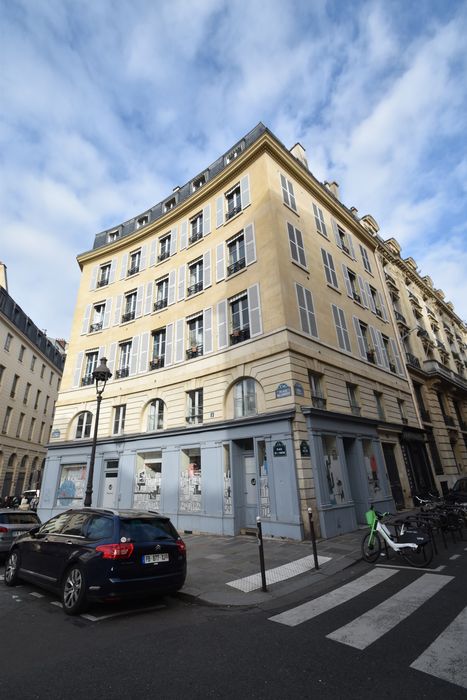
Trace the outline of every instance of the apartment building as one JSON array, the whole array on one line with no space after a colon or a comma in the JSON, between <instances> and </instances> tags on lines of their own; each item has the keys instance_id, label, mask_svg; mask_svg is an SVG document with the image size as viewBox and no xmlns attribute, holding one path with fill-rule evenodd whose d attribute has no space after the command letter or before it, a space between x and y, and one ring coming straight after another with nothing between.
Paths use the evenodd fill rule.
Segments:
<instances>
[{"instance_id":1,"label":"apartment building","mask_svg":"<svg viewBox=\"0 0 467 700\"><path fill-rule=\"evenodd\" d=\"M259 514L266 535L301 539L308 528L308 507L312 507L323 537L356 529L371 502L381 511L409 504L413 485L407 463L421 482L432 469L384 273L377 224L370 216L360 218L340 202L337 183L320 183L311 173L301 144L289 150L261 123L225 154L154 207L126 222L96 235L93 248L77 257L82 273L65 368L49 446L40 510L43 518L83 502L97 399L91 374L104 355L113 374L105 389L99 420L92 503L104 507L137 507L168 513L179 530L235 534L254 528Z\"/></svg>"},{"instance_id":2,"label":"apartment building","mask_svg":"<svg viewBox=\"0 0 467 700\"><path fill-rule=\"evenodd\" d=\"M21 494L26 488L39 488L41 480L52 422L55 402L57 397L64 364L64 352L40 330L15 302L8 293L5 266L0 262L0 468L0 493L2 497Z\"/></svg>"}]
</instances>

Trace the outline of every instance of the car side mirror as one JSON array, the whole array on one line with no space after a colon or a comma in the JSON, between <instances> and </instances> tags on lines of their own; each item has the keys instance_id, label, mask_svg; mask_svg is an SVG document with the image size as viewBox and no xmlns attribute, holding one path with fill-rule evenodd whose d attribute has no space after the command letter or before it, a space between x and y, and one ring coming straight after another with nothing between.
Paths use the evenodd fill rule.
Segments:
<instances>
[{"instance_id":1,"label":"car side mirror","mask_svg":"<svg viewBox=\"0 0 467 700\"><path fill-rule=\"evenodd\" d=\"M37 535L40 529L40 525L36 525L38 526L35 526L29 530L29 534L32 535Z\"/></svg>"}]
</instances>

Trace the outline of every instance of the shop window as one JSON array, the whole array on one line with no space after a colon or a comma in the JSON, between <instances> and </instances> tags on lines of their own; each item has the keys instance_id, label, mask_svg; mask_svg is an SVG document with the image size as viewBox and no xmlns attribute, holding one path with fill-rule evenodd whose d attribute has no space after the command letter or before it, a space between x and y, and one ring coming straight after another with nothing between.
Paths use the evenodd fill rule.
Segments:
<instances>
[{"instance_id":1,"label":"shop window","mask_svg":"<svg viewBox=\"0 0 467 700\"><path fill-rule=\"evenodd\" d=\"M362 444L364 455L364 461L366 469L370 493L372 497L376 497L381 490L380 479L376 457L373 448L373 443L369 440L363 440Z\"/></svg>"},{"instance_id":2,"label":"shop window","mask_svg":"<svg viewBox=\"0 0 467 700\"><path fill-rule=\"evenodd\" d=\"M336 437L328 435L322 437L322 442L324 457L325 481L327 489L327 502L333 505L338 505L348 500L348 494L345 493L344 488L342 472L342 466L337 448Z\"/></svg>"},{"instance_id":3,"label":"shop window","mask_svg":"<svg viewBox=\"0 0 467 700\"><path fill-rule=\"evenodd\" d=\"M233 515L232 483L231 465L230 456L230 446L228 443L223 445L223 465L224 481L223 504L223 511L225 515Z\"/></svg>"},{"instance_id":4,"label":"shop window","mask_svg":"<svg viewBox=\"0 0 467 700\"><path fill-rule=\"evenodd\" d=\"M76 506L81 506L84 498L86 478L86 465L82 464L75 464L71 465L63 465L61 469L60 481L57 493L56 504L58 506L70 508Z\"/></svg>"},{"instance_id":5,"label":"shop window","mask_svg":"<svg viewBox=\"0 0 467 700\"><path fill-rule=\"evenodd\" d=\"M159 511L161 506L162 470L162 458L160 452L145 455L144 459L138 456L138 462L136 466L133 500L133 507L139 509L144 510Z\"/></svg>"},{"instance_id":6,"label":"shop window","mask_svg":"<svg viewBox=\"0 0 467 700\"><path fill-rule=\"evenodd\" d=\"M198 449L182 451L181 456L180 491L180 495L179 510L183 512L201 512L202 508L202 474L200 450Z\"/></svg>"}]
</instances>

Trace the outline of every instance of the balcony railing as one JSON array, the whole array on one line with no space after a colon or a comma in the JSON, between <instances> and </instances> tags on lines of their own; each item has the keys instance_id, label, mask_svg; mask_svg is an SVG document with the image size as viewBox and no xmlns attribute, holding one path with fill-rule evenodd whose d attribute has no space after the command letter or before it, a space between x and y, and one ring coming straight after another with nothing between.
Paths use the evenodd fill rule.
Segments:
<instances>
[{"instance_id":1,"label":"balcony railing","mask_svg":"<svg viewBox=\"0 0 467 700\"><path fill-rule=\"evenodd\" d=\"M375 311L377 316L381 318L383 317L383 314L381 309L375 306Z\"/></svg>"},{"instance_id":2,"label":"balcony railing","mask_svg":"<svg viewBox=\"0 0 467 700\"><path fill-rule=\"evenodd\" d=\"M203 290L203 281L200 281L188 287L187 292L187 296L191 296Z\"/></svg>"},{"instance_id":3,"label":"balcony railing","mask_svg":"<svg viewBox=\"0 0 467 700\"><path fill-rule=\"evenodd\" d=\"M194 232L189 238L189 243L192 244L201 239L203 236L202 232Z\"/></svg>"},{"instance_id":4,"label":"balcony railing","mask_svg":"<svg viewBox=\"0 0 467 700\"><path fill-rule=\"evenodd\" d=\"M389 368L392 373L397 373L397 369L395 364L391 362L389 362Z\"/></svg>"},{"instance_id":5,"label":"balcony railing","mask_svg":"<svg viewBox=\"0 0 467 700\"><path fill-rule=\"evenodd\" d=\"M242 269L246 267L246 262L245 258L242 258L228 266L227 269L227 276L229 276L237 272Z\"/></svg>"},{"instance_id":6,"label":"balcony railing","mask_svg":"<svg viewBox=\"0 0 467 700\"><path fill-rule=\"evenodd\" d=\"M421 369L421 365L419 360L417 357L410 353L406 353L406 358L407 364L418 369Z\"/></svg>"},{"instance_id":7,"label":"balcony railing","mask_svg":"<svg viewBox=\"0 0 467 700\"><path fill-rule=\"evenodd\" d=\"M154 357L150 362L149 364L150 370L154 370L159 369L164 367L164 363L165 359L164 356L157 356L159 357Z\"/></svg>"},{"instance_id":8,"label":"balcony railing","mask_svg":"<svg viewBox=\"0 0 467 700\"><path fill-rule=\"evenodd\" d=\"M168 299L166 296L165 298L157 300L154 305L154 311L157 311L167 307L168 303Z\"/></svg>"},{"instance_id":9,"label":"balcony railing","mask_svg":"<svg viewBox=\"0 0 467 700\"><path fill-rule=\"evenodd\" d=\"M423 422L427 423L431 423L431 417L429 411L425 409L420 409L420 414Z\"/></svg>"},{"instance_id":10,"label":"balcony railing","mask_svg":"<svg viewBox=\"0 0 467 700\"><path fill-rule=\"evenodd\" d=\"M99 323L94 323L90 325L90 327L89 332L91 333L96 332L102 330L103 324L102 322L97 322Z\"/></svg>"},{"instance_id":11,"label":"balcony railing","mask_svg":"<svg viewBox=\"0 0 467 700\"><path fill-rule=\"evenodd\" d=\"M131 311L122 315L122 319L121 322L123 323L128 322L135 319L135 311Z\"/></svg>"},{"instance_id":12,"label":"balcony railing","mask_svg":"<svg viewBox=\"0 0 467 700\"><path fill-rule=\"evenodd\" d=\"M131 267L130 267L127 272L127 276L131 276L139 272L139 265L135 265Z\"/></svg>"},{"instance_id":13,"label":"balcony railing","mask_svg":"<svg viewBox=\"0 0 467 700\"><path fill-rule=\"evenodd\" d=\"M158 257L158 262L161 262L170 257L170 252L171 251L167 250L162 252L161 253Z\"/></svg>"},{"instance_id":14,"label":"balcony railing","mask_svg":"<svg viewBox=\"0 0 467 700\"><path fill-rule=\"evenodd\" d=\"M350 404L351 413L356 416L360 416L361 414L361 408L359 405L355 404Z\"/></svg>"},{"instance_id":15,"label":"balcony railing","mask_svg":"<svg viewBox=\"0 0 467 700\"><path fill-rule=\"evenodd\" d=\"M394 311L396 320L397 321L404 324L404 325L408 325L407 324L406 320L403 314L396 310Z\"/></svg>"},{"instance_id":16,"label":"balcony railing","mask_svg":"<svg viewBox=\"0 0 467 700\"><path fill-rule=\"evenodd\" d=\"M353 294L353 299L359 303L361 303L361 298L359 294L358 293L354 291Z\"/></svg>"},{"instance_id":17,"label":"balcony railing","mask_svg":"<svg viewBox=\"0 0 467 700\"><path fill-rule=\"evenodd\" d=\"M451 427L455 427L455 423L453 418L451 416L444 414L443 417L444 421L446 425Z\"/></svg>"},{"instance_id":18,"label":"balcony railing","mask_svg":"<svg viewBox=\"0 0 467 700\"><path fill-rule=\"evenodd\" d=\"M106 277L106 278L99 279L97 282L97 288L100 288L108 285L109 283L109 278Z\"/></svg>"},{"instance_id":19,"label":"balcony railing","mask_svg":"<svg viewBox=\"0 0 467 700\"><path fill-rule=\"evenodd\" d=\"M127 366L128 367L123 367L117 370L116 373L116 377L117 379L124 378L129 376L129 367Z\"/></svg>"},{"instance_id":20,"label":"balcony railing","mask_svg":"<svg viewBox=\"0 0 467 700\"><path fill-rule=\"evenodd\" d=\"M348 247L344 244L342 244L342 249L346 254L350 255L350 251Z\"/></svg>"},{"instance_id":21,"label":"balcony railing","mask_svg":"<svg viewBox=\"0 0 467 700\"><path fill-rule=\"evenodd\" d=\"M311 398L313 407L316 408L322 409L326 409L327 400L324 396L316 394L312 394Z\"/></svg>"},{"instance_id":22,"label":"balcony railing","mask_svg":"<svg viewBox=\"0 0 467 700\"><path fill-rule=\"evenodd\" d=\"M202 412L197 412L199 413L191 413L185 417L188 424L199 424L203 422L203 416Z\"/></svg>"},{"instance_id":23,"label":"balcony railing","mask_svg":"<svg viewBox=\"0 0 467 700\"><path fill-rule=\"evenodd\" d=\"M88 386L93 384L94 383L94 379L92 374L88 374L88 375L83 376L81 380L81 385L84 386Z\"/></svg>"},{"instance_id":24,"label":"balcony railing","mask_svg":"<svg viewBox=\"0 0 467 700\"><path fill-rule=\"evenodd\" d=\"M447 352L446 346L442 342L438 340L437 343L437 348L444 353L448 353Z\"/></svg>"},{"instance_id":25,"label":"balcony railing","mask_svg":"<svg viewBox=\"0 0 467 700\"><path fill-rule=\"evenodd\" d=\"M250 339L250 331L249 327L245 327L242 329L234 329L230 335L230 344L233 345L244 341Z\"/></svg>"},{"instance_id":26,"label":"balcony railing","mask_svg":"<svg viewBox=\"0 0 467 700\"><path fill-rule=\"evenodd\" d=\"M376 364L376 359L375 352L374 350L370 350L366 352L367 358L367 360L372 363L375 364Z\"/></svg>"},{"instance_id":27,"label":"balcony railing","mask_svg":"<svg viewBox=\"0 0 467 700\"><path fill-rule=\"evenodd\" d=\"M196 345L198 346L193 346L189 349L186 352L186 358L188 359L192 359L196 357L204 355L203 354L203 345Z\"/></svg>"},{"instance_id":28,"label":"balcony railing","mask_svg":"<svg viewBox=\"0 0 467 700\"><path fill-rule=\"evenodd\" d=\"M226 214L226 219L229 220L242 211L242 207L241 204L237 205L238 206L228 208L228 210Z\"/></svg>"}]
</instances>

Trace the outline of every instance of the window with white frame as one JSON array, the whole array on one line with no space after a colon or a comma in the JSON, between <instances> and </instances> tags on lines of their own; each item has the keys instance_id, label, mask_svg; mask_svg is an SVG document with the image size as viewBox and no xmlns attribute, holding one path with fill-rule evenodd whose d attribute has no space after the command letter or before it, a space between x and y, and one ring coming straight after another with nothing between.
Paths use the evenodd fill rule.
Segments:
<instances>
[{"instance_id":1,"label":"window with white frame","mask_svg":"<svg viewBox=\"0 0 467 700\"><path fill-rule=\"evenodd\" d=\"M385 413L385 409L383 400L383 396L382 392L374 391L375 403L376 403L378 418L383 421L386 420Z\"/></svg>"},{"instance_id":2,"label":"window with white frame","mask_svg":"<svg viewBox=\"0 0 467 700\"><path fill-rule=\"evenodd\" d=\"M318 337L318 334L313 302L311 292L307 289L296 283L296 290L301 327L301 330L305 333L314 337Z\"/></svg>"},{"instance_id":3,"label":"window with white frame","mask_svg":"<svg viewBox=\"0 0 467 700\"><path fill-rule=\"evenodd\" d=\"M361 415L361 408L359 402L358 393L358 389L357 385L350 383L346 383L347 394L351 411L354 415Z\"/></svg>"},{"instance_id":4,"label":"window with white frame","mask_svg":"<svg viewBox=\"0 0 467 700\"><path fill-rule=\"evenodd\" d=\"M156 399L150 402L148 413L148 419L147 430L150 432L162 429L164 420L164 402L160 399Z\"/></svg>"},{"instance_id":5,"label":"window with white frame","mask_svg":"<svg viewBox=\"0 0 467 700\"><path fill-rule=\"evenodd\" d=\"M376 364L376 355L375 350L370 341L368 328L367 324L360 320L355 318L354 323L358 342L361 355L367 359L370 363Z\"/></svg>"},{"instance_id":6,"label":"window with white frame","mask_svg":"<svg viewBox=\"0 0 467 700\"><path fill-rule=\"evenodd\" d=\"M358 285L357 278L356 274L349 268L346 268L347 271L346 280L348 279L350 285L351 295L355 301L361 304L362 302L361 291Z\"/></svg>"},{"instance_id":7,"label":"window with white frame","mask_svg":"<svg viewBox=\"0 0 467 700\"><path fill-rule=\"evenodd\" d=\"M201 313L194 318L190 318L187 322L188 332L188 349L186 353L187 359L192 359L203 354L203 314Z\"/></svg>"},{"instance_id":8,"label":"window with white frame","mask_svg":"<svg viewBox=\"0 0 467 700\"><path fill-rule=\"evenodd\" d=\"M138 229L144 226L148 223L149 219L149 217L148 215L144 215L140 217L139 217L136 222L136 228Z\"/></svg>"},{"instance_id":9,"label":"window with white frame","mask_svg":"<svg viewBox=\"0 0 467 700\"><path fill-rule=\"evenodd\" d=\"M141 249L135 251L130 254L129 267L127 274L129 277L139 272L141 260Z\"/></svg>"},{"instance_id":10,"label":"window with white frame","mask_svg":"<svg viewBox=\"0 0 467 700\"><path fill-rule=\"evenodd\" d=\"M126 412L126 404L122 404L114 407L114 411L113 432L114 435L122 434L124 431Z\"/></svg>"},{"instance_id":11,"label":"window with white frame","mask_svg":"<svg viewBox=\"0 0 467 700\"><path fill-rule=\"evenodd\" d=\"M243 378L234 385L234 418L241 418L256 415L257 411L256 388L256 383L254 379L250 378Z\"/></svg>"},{"instance_id":12,"label":"window with white frame","mask_svg":"<svg viewBox=\"0 0 467 700\"><path fill-rule=\"evenodd\" d=\"M167 307L168 303L168 293L169 281L168 277L166 277L156 282L156 300L154 306L154 310L157 311Z\"/></svg>"},{"instance_id":13,"label":"window with white frame","mask_svg":"<svg viewBox=\"0 0 467 700\"><path fill-rule=\"evenodd\" d=\"M119 344L119 355L118 368L116 372L116 379L127 377L129 373L130 358L132 342L130 341L126 341Z\"/></svg>"},{"instance_id":14,"label":"window with white frame","mask_svg":"<svg viewBox=\"0 0 467 700\"><path fill-rule=\"evenodd\" d=\"M7 333L4 346L5 351L9 352L13 339L13 335L9 333Z\"/></svg>"},{"instance_id":15,"label":"window with white frame","mask_svg":"<svg viewBox=\"0 0 467 700\"><path fill-rule=\"evenodd\" d=\"M187 392L187 415L186 419L189 424L199 424L203 422L203 389L198 389Z\"/></svg>"},{"instance_id":16,"label":"window with white frame","mask_svg":"<svg viewBox=\"0 0 467 700\"><path fill-rule=\"evenodd\" d=\"M327 237L327 231L323 213L322 209L313 202L313 210L317 231L324 236Z\"/></svg>"},{"instance_id":17,"label":"window with white frame","mask_svg":"<svg viewBox=\"0 0 467 700\"><path fill-rule=\"evenodd\" d=\"M189 278L188 283L187 296L191 296L203 290L203 257L191 263L188 267L188 276Z\"/></svg>"},{"instance_id":18,"label":"window with white frame","mask_svg":"<svg viewBox=\"0 0 467 700\"><path fill-rule=\"evenodd\" d=\"M340 308L335 305L332 305L332 309L336 330L338 342L339 347L347 352L351 352L351 348L349 335L346 322L344 311Z\"/></svg>"},{"instance_id":19,"label":"window with white frame","mask_svg":"<svg viewBox=\"0 0 467 700\"><path fill-rule=\"evenodd\" d=\"M326 280L328 284L338 290L338 285L337 276L332 255L323 249L321 249L322 258L325 272Z\"/></svg>"},{"instance_id":20,"label":"window with white frame","mask_svg":"<svg viewBox=\"0 0 467 700\"><path fill-rule=\"evenodd\" d=\"M245 240L244 233L242 232L227 242L228 263L227 268L227 277L246 267L245 246Z\"/></svg>"},{"instance_id":21,"label":"window with white frame","mask_svg":"<svg viewBox=\"0 0 467 700\"><path fill-rule=\"evenodd\" d=\"M309 370L308 374L311 396L312 404L314 408L318 408L322 409L326 408L326 399L324 394L323 385L323 375Z\"/></svg>"},{"instance_id":22,"label":"window with white frame","mask_svg":"<svg viewBox=\"0 0 467 700\"><path fill-rule=\"evenodd\" d=\"M290 249L292 260L297 263L303 267L307 266L302 234L300 230L294 227L291 223L287 223L288 236L289 240Z\"/></svg>"},{"instance_id":23,"label":"window with white frame","mask_svg":"<svg viewBox=\"0 0 467 700\"><path fill-rule=\"evenodd\" d=\"M124 312L122 316L122 323L128 322L134 320L136 311L137 291L133 289L133 291L126 293L124 299Z\"/></svg>"},{"instance_id":24,"label":"window with white frame","mask_svg":"<svg viewBox=\"0 0 467 700\"><path fill-rule=\"evenodd\" d=\"M108 242L113 242L118 239L119 235L119 231L117 230L116 230L108 233Z\"/></svg>"},{"instance_id":25,"label":"window with white frame","mask_svg":"<svg viewBox=\"0 0 467 700\"><path fill-rule=\"evenodd\" d=\"M90 333L96 332L102 330L105 308L105 302L100 302L93 305L92 318L89 330Z\"/></svg>"},{"instance_id":26,"label":"window with white frame","mask_svg":"<svg viewBox=\"0 0 467 700\"><path fill-rule=\"evenodd\" d=\"M369 273L371 273L372 272L370 263L368 253L365 247L360 244L359 246L360 248L364 269Z\"/></svg>"},{"instance_id":27,"label":"window with white frame","mask_svg":"<svg viewBox=\"0 0 467 700\"><path fill-rule=\"evenodd\" d=\"M111 263L107 263L102 265L101 265L99 269L99 273L97 283L97 288L105 286L109 284L110 279Z\"/></svg>"},{"instance_id":28,"label":"window with white frame","mask_svg":"<svg viewBox=\"0 0 467 700\"><path fill-rule=\"evenodd\" d=\"M240 182L237 185L228 192L227 192L225 196L227 209L226 214L226 219L229 220L242 211L241 193Z\"/></svg>"},{"instance_id":29,"label":"window with white frame","mask_svg":"<svg viewBox=\"0 0 467 700\"><path fill-rule=\"evenodd\" d=\"M203 237L203 212L200 212L190 220L190 233L189 242L190 244L194 243L199 240Z\"/></svg>"},{"instance_id":30,"label":"window with white frame","mask_svg":"<svg viewBox=\"0 0 467 700\"><path fill-rule=\"evenodd\" d=\"M75 437L76 439L89 438L91 434L92 417L92 413L88 411L82 411L78 416L77 420Z\"/></svg>"},{"instance_id":31,"label":"window with white frame","mask_svg":"<svg viewBox=\"0 0 467 700\"><path fill-rule=\"evenodd\" d=\"M166 328L162 328L153 332L152 336L153 338L152 354L152 358L150 361L150 370L159 369L164 367L165 361L166 337Z\"/></svg>"},{"instance_id":32,"label":"window with white frame","mask_svg":"<svg viewBox=\"0 0 467 700\"><path fill-rule=\"evenodd\" d=\"M245 292L229 301L231 333L230 334L230 345L249 339L250 335L248 301L247 293Z\"/></svg>"},{"instance_id":33,"label":"window with white frame","mask_svg":"<svg viewBox=\"0 0 467 700\"><path fill-rule=\"evenodd\" d=\"M406 406L405 401L399 398L398 397L397 402L398 406L402 423L407 424L408 420L406 412Z\"/></svg>"},{"instance_id":34,"label":"window with white frame","mask_svg":"<svg viewBox=\"0 0 467 700\"><path fill-rule=\"evenodd\" d=\"M280 177L282 189L283 201L286 205L296 212L297 210L296 202L294 192L293 183L281 174Z\"/></svg>"},{"instance_id":35,"label":"window with white frame","mask_svg":"<svg viewBox=\"0 0 467 700\"><path fill-rule=\"evenodd\" d=\"M97 366L98 358L98 351L96 350L86 352L85 357L85 365L84 374L81 380L81 385L84 386L92 385L94 381L93 373Z\"/></svg>"},{"instance_id":36,"label":"window with white frame","mask_svg":"<svg viewBox=\"0 0 467 700\"><path fill-rule=\"evenodd\" d=\"M159 247L158 262L161 262L166 259L170 257L171 243L171 235L170 233L163 236L159 239Z\"/></svg>"},{"instance_id":37,"label":"window with white frame","mask_svg":"<svg viewBox=\"0 0 467 700\"><path fill-rule=\"evenodd\" d=\"M379 317L383 319L383 312L381 306L380 296L378 291L370 285L367 286L370 292L371 298L370 302L370 306Z\"/></svg>"}]
</instances>

